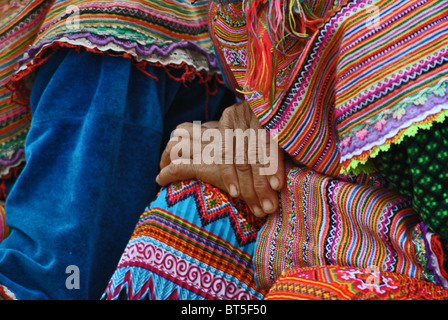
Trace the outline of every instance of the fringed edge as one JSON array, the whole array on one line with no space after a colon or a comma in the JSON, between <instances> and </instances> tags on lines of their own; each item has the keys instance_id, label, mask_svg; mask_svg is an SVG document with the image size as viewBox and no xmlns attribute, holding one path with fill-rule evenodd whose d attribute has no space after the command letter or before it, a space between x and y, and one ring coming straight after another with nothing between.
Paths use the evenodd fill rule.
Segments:
<instances>
[{"instance_id":1,"label":"fringed edge","mask_svg":"<svg viewBox=\"0 0 448 320\"><path fill-rule=\"evenodd\" d=\"M445 269L445 265L446 261L444 259L444 252L441 244L441 240L439 235L432 235L430 244L431 250L434 254L437 261L437 265L439 269L440 275L446 280L444 281L448 281L448 274ZM448 287L445 287L445 289L448 289Z\"/></svg>"},{"instance_id":2,"label":"fringed edge","mask_svg":"<svg viewBox=\"0 0 448 320\"><path fill-rule=\"evenodd\" d=\"M2 202L6 201L8 195L6 185L6 181L10 179L16 179L24 168L25 164L20 164L19 166L10 168L8 174L1 177L0 190L0 202Z\"/></svg>"},{"instance_id":3,"label":"fringed edge","mask_svg":"<svg viewBox=\"0 0 448 320\"><path fill-rule=\"evenodd\" d=\"M77 45L61 42L55 42L38 53L20 70L11 76L6 87L11 93L11 100L20 105L26 106L27 110L27 117L31 118L31 114L29 111L29 105L30 89L26 84L26 78L32 74L35 70L49 59L58 50L62 48L71 48L79 52L83 50L94 53L103 54L129 59L133 62L137 69L153 79L158 80L157 77L149 73L146 69L148 66L152 66L164 68L168 76L174 80L181 82L185 85L196 77L198 77L200 83L205 85L207 95L205 108L206 120L208 117L208 99L209 95L215 95L218 91L219 84L223 86L224 82L219 74L210 75L206 70L198 70L190 65L186 61L179 64L169 64L165 65L158 62L150 62L145 60L137 61L134 56L126 52L118 52L109 50L104 51L94 48L88 48L81 45ZM170 68L181 69L185 69L181 77L176 77L170 72Z\"/></svg>"},{"instance_id":4,"label":"fringed edge","mask_svg":"<svg viewBox=\"0 0 448 320\"><path fill-rule=\"evenodd\" d=\"M256 91L264 96L268 91L271 103L274 95L275 87L275 75L278 71L278 67L275 58L275 53L286 54L284 51L284 41L290 37L299 41L306 41L321 28L347 1L329 0L320 0L320 4L315 6L321 8L327 8L331 6L329 10L318 15L311 10L306 2L299 0L284 0L280 1L266 0L243 0L243 10L246 14L248 39L248 63L244 88L240 93L249 94Z\"/></svg>"},{"instance_id":5,"label":"fringed edge","mask_svg":"<svg viewBox=\"0 0 448 320\"><path fill-rule=\"evenodd\" d=\"M423 269L425 279L442 287L448 290L448 275L445 269L444 253L439 235L433 233L427 225L422 221L415 225L412 232L413 234L413 242L415 246L417 260L419 264Z\"/></svg>"}]
</instances>

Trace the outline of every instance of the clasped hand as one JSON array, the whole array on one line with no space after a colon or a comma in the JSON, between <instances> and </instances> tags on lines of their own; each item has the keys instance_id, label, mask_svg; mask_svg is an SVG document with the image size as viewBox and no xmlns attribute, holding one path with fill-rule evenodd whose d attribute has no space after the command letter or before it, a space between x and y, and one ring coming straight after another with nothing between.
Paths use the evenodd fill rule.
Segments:
<instances>
[{"instance_id":1,"label":"clasped hand","mask_svg":"<svg viewBox=\"0 0 448 320\"><path fill-rule=\"evenodd\" d=\"M259 217L275 212L279 207L277 191L283 187L284 181L284 156L283 151L264 129L246 102L240 102L225 109L219 121L207 122L202 124L194 123L183 123L176 128L162 155L160 164L161 170L156 180L159 185L165 186L172 182L189 179L197 179L211 184L219 188L233 197L238 197L244 200L254 214Z\"/></svg>"}]
</instances>

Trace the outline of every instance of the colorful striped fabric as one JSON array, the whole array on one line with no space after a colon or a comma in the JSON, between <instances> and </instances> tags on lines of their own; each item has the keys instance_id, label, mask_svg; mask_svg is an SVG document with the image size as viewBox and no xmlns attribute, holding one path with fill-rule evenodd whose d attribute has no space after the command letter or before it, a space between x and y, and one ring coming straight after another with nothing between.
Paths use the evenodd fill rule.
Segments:
<instances>
[{"instance_id":1,"label":"colorful striped fabric","mask_svg":"<svg viewBox=\"0 0 448 320\"><path fill-rule=\"evenodd\" d=\"M254 277L254 270L252 261L257 233L264 220L255 218L244 203L231 198L213 186L197 181L183 181L162 189L157 198L141 216L132 236L104 293L103 299L112 300L116 299L185 300L202 300L206 299L219 300L261 300L267 290L257 288Z\"/></svg>"},{"instance_id":2,"label":"colorful striped fabric","mask_svg":"<svg viewBox=\"0 0 448 320\"><path fill-rule=\"evenodd\" d=\"M241 3L222 5L218 3L211 3L209 22L214 31L212 37L218 49L218 55L227 69L224 73L239 91L244 92L247 100L263 125L287 152L299 162L317 171L333 176L364 168L369 158L377 155L381 150L386 151L393 143L400 143L403 138L414 135L419 129L429 128L434 121L444 121L448 107L448 36L448 7L445 0L345 0L327 15L316 6L324 1L306 1L295 4L322 15L322 22L316 29L308 28L308 38L289 35L284 42L277 42L271 46L275 59L272 63L258 63L258 68L271 65L272 70L262 70L258 74L274 73L274 84L267 90L245 87L250 77L248 61L257 60L260 53L248 37L248 32L255 28L265 43L274 32L262 20L245 22L247 7L243 8ZM261 0L255 2L264 20L268 5L273 1ZM294 11L297 28L303 27L300 14ZM280 6L291 3L286 0L275 2Z\"/></svg>"},{"instance_id":3,"label":"colorful striped fabric","mask_svg":"<svg viewBox=\"0 0 448 320\"><path fill-rule=\"evenodd\" d=\"M23 147L30 123L28 110L26 104L12 97L7 85L10 77L15 71L18 62L22 57L25 50L33 42L47 11L48 11L52 1L2 1L0 5L0 177L4 178L10 176L17 169L22 166L25 160Z\"/></svg>"},{"instance_id":4,"label":"colorful striped fabric","mask_svg":"<svg viewBox=\"0 0 448 320\"><path fill-rule=\"evenodd\" d=\"M147 63L164 66L169 65L183 68L185 72L179 80L190 80L194 75L202 77L204 82L216 80L219 69L208 32L206 11L207 7L207 0L195 1L194 5L188 0L131 0L119 1L55 0L41 1L1 1L0 6L0 177L11 175L11 168L23 165L25 160L23 146L30 123L30 115L28 111L28 100L33 70L47 59L51 52L61 46L76 47L83 47L91 51L104 52L133 59L142 71Z\"/></svg>"},{"instance_id":5,"label":"colorful striped fabric","mask_svg":"<svg viewBox=\"0 0 448 320\"><path fill-rule=\"evenodd\" d=\"M19 61L20 71L30 66L35 58L40 56L42 50L57 42L58 44L79 45L100 51L112 50L119 53L126 53L137 61L145 61L165 65L169 64L180 65L184 63L198 70L205 70L212 73L217 71L217 66L208 32L206 9L207 0L198 1L193 4L187 0L181 0L161 1L157 0L147 1L142 0L112 1L95 1L81 0L73 1L56 0L52 5L40 29L37 37L23 59Z\"/></svg>"},{"instance_id":6,"label":"colorful striped fabric","mask_svg":"<svg viewBox=\"0 0 448 320\"><path fill-rule=\"evenodd\" d=\"M387 188L379 175L350 176L343 180L334 179L307 169L290 167L287 174L289 187L281 191L281 210L263 219L254 218L245 204L200 181L186 181L173 184L163 189L141 217L102 298L107 299L173 299L190 300L219 299L226 300L253 299L356 299L447 298L448 275L443 268L443 257L439 237L431 232L410 207L410 200ZM375 292L363 291L363 286L371 274L379 276L371 281ZM424 296L416 296L412 286L423 290ZM384 276L384 282L374 280ZM341 277L339 272L350 272Z\"/></svg>"},{"instance_id":7,"label":"colorful striped fabric","mask_svg":"<svg viewBox=\"0 0 448 320\"><path fill-rule=\"evenodd\" d=\"M448 291L432 283L422 280L391 272L350 267L328 266L323 266L319 267L313 267L291 270L283 273L279 279L266 295L265 300L448 300Z\"/></svg>"},{"instance_id":8,"label":"colorful striped fabric","mask_svg":"<svg viewBox=\"0 0 448 320\"><path fill-rule=\"evenodd\" d=\"M411 206L411 201L391 189L385 188L377 181L376 185L362 185L331 178L304 168L292 168L287 172L288 184L281 196L281 209L277 214L269 215L266 223L259 232L254 259L257 284L262 288L270 289L284 270L327 265L350 266L361 268L376 268L383 271L394 272L416 278L428 280L448 289L447 275L443 269L443 259L440 248L440 240L427 229ZM375 181L373 177L367 181Z\"/></svg>"}]
</instances>

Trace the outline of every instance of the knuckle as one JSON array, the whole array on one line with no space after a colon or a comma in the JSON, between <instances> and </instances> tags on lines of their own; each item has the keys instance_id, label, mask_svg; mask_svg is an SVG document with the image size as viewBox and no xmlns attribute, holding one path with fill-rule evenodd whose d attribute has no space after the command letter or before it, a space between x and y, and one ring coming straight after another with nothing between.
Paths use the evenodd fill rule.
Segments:
<instances>
[{"instance_id":1,"label":"knuckle","mask_svg":"<svg viewBox=\"0 0 448 320\"><path fill-rule=\"evenodd\" d=\"M224 110L222 113L222 119L231 119L233 117L234 111L234 106L230 106L225 109Z\"/></svg>"},{"instance_id":2,"label":"knuckle","mask_svg":"<svg viewBox=\"0 0 448 320\"><path fill-rule=\"evenodd\" d=\"M237 171L241 172L242 173L248 173L252 171L252 170L251 166L247 163L246 162L244 163L235 163L234 165Z\"/></svg>"},{"instance_id":3,"label":"knuckle","mask_svg":"<svg viewBox=\"0 0 448 320\"><path fill-rule=\"evenodd\" d=\"M174 139L170 139L167 144L164 151L168 153L178 142L178 141Z\"/></svg>"},{"instance_id":4,"label":"knuckle","mask_svg":"<svg viewBox=\"0 0 448 320\"><path fill-rule=\"evenodd\" d=\"M263 195L267 195L268 192L269 194L270 188L266 180L264 179L254 179L253 183L254 187L254 188L257 192L258 193Z\"/></svg>"},{"instance_id":5,"label":"knuckle","mask_svg":"<svg viewBox=\"0 0 448 320\"><path fill-rule=\"evenodd\" d=\"M266 181L261 182L259 181L254 181L254 188L256 193L259 198L271 198L275 197L273 193L275 192Z\"/></svg>"},{"instance_id":6,"label":"knuckle","mask_svg":"<svg viewBox=\"0 0 448 320\"><path fill-rule=\"evenodd\" d=\"M237 175L236 174L229 166L223 165L219 165L218 167L219 173L221 177L222 180L227 183L238 183L239 180Z\"/></svg>"},{"instance_id":7,"label":"knuckle","mask_svg":"<svg viewBox=\"0 0 448 320\"><path fill-rule=\"evenodd\" d=\"M193 124L191 123L185 122L176 126L176 128L172 131L171 138L172 139L177 137L183 137L188 134Z\"/></svg>"},{"instance_id":8,"label":"knuckle","mask_svg":"<svg viewBox=\"0 0 448 320\"><path fill-rule=\"evenodd\" d=\"M181 170L181 165L179 164L171 163L168 168L168 174L171 176L175 176L179 175L179 174Z\"/></svg>"}]
</instances>

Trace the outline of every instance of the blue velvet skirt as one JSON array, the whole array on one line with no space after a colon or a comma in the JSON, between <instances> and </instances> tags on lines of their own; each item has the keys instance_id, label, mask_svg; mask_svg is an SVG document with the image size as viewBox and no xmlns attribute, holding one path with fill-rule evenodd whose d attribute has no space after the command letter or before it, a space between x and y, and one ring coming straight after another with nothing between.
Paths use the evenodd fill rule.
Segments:
<instances>
[{"instance_id":1,"label":"blue velvet skirt","mask_svg":"<svg viewBox=\"0 0 448 320\"><path fill-rule=\"evenodd\" d=\"M204 85L197 79L186 85L168 76L165 68L147 67L146 71L158 79L152 78L138 70L129 59L108 55L62 48L38 69L30 101L32 120L25 147L26 165L11 190L6 203L6 222L10 229L10 235L0 243L0 284L6 287L19 299L97 299L101 297L141 214L157 193L155 178L158 172L160 153L172 130L181 122L197 120L205 121L205 107L211 120L219 115L221 108L233 102L224 86L219 87L217 94L208 96ZM173 68L173 74L183 71Z\"/></svg>"}]
</instances>

